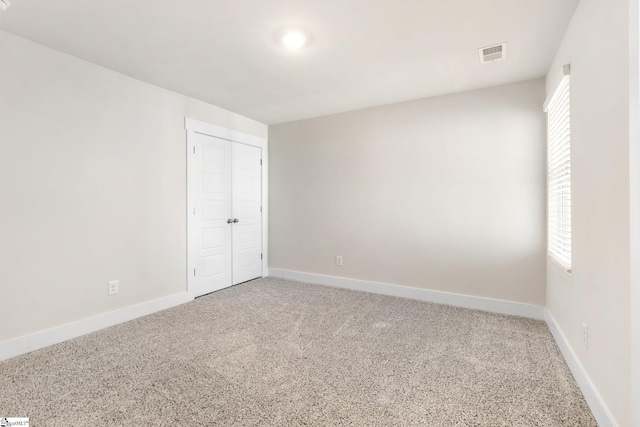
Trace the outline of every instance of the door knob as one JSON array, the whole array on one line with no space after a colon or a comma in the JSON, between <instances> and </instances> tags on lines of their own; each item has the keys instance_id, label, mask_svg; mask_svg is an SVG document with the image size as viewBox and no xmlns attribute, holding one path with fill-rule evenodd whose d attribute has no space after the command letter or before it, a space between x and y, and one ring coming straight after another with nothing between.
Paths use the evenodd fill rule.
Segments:
<instances>
[{"instance_id":1,"label":"door knob","mask_svg":"<svg viewBox=\"0 0 640 427\"><path fill-rule=\"evenodd\" d=\"M235 218L233 219L233 223L238 223L239 221L239 219Z\"/></svg>"},{"instance_id":2,"label":"door knob","mask_svg":"<svg viewBox=\"0 0 640 427\"><path fill-rule=\"evenodd\" d=\"M232 219L228 219L227 222L229 224L233 223L233 220Z\"/></svg>"}]
</instances>

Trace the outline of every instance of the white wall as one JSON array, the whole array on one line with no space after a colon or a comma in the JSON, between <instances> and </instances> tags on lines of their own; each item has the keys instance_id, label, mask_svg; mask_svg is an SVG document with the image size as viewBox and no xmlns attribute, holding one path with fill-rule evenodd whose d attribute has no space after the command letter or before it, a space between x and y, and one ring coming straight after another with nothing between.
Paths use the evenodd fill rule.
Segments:
<instances>
[{"instance_id":1,"label":"white wall","mask_svg":"<svg viewBox=\"0 0 640 427\"><path fill-rule=\"evenodd\" d=\"M542 305L545 301L545 124L542 109L545 82L541 79L482 90L356 111L269 127L270 141L270 267L337 276ZM336 267L334 255L344 256L344 267Z\"/></svg>"},{"instance_id":2,"label":"white wall","mask_svg":"<svg viewBox=\"0 0 640 427\"><path fill-rule=\"evenodd\" d=\"M640 426L640 3L636 0L629 0L629 85L629 128L630 136L629 165L631 205L631 319L631 335L632 339L631 360L631 400L632 404L631 425Z\"/></svg>"},{"instance_id":3,"label":"white wall","mask_svg":"<svg viewBox=\"0 0 640 427\"><path fill-rule=\"evenodd\" d=\"M186 290L186 149L185 116L263 137L267 135L267 126L215 107L150 85L0 31L0 299L4 316L0 326L0 342L73 321ZM120 295L107 297L107 281L120 279Z\"/></svg>"},{"instance_id":4,"label":"white wall","mask_svg":"<svg viewBox=\"0 0 640 427\"><path fill-rule=\"evenodd\" d=\"M631 209L630 213L631 241L631 319L632 341L631 359L632 405L632 425L640 425L640 3L636 0L629 0L630 6L630 26L629 30L630 50L629 76L630 86L629 90L630 98L630 188L630 199Z\"/></svg>"},{"instance_id":5,"label":"white wall","mask_svg":"<svg viewBox=\"0 0 640 427\"><path fill-rule=\"evenodd\" d=\"M581 0L547 77L547 91L551 88L563 64L571 63L572 204L572 274L566 274L554 262L548 261L547 306L618 424L624 426L631 426L630 375L630 261L629 134L629 0ZM582 343L582 321L589 325L589 347Z\"/></svg>"}]
</instances>

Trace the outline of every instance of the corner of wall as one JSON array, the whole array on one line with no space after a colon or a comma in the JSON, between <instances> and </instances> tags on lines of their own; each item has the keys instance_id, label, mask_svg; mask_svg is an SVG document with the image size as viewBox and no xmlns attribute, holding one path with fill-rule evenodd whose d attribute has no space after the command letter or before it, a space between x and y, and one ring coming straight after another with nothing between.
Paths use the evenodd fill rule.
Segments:
<instances>
[{"instance_id":1,"label":"corner of wall","mask_svg":"<svg viewBox=\"0 0 640 427\"><path fill-rule=\"evenodd\" d=\"M570 344L561 330L557 322L551 312L545 308L545 320L578 385L582 392L594 416L601 427L609 426L614 427L618 425L608 408Z\"/></svg>"}]
</instances>

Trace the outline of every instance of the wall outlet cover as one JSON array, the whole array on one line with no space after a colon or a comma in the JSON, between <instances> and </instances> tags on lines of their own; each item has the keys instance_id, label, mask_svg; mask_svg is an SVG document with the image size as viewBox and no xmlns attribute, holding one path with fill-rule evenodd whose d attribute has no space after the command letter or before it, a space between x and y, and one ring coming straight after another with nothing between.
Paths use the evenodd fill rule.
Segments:
<instances>
[{"instance_id":1,"label":"wall outlet cover","mask_svg":"<svg viewBox=\"0 0 640 427\"><path fill-rule=\"evenodd\" d=\"M108 291L108 295L111 296L115 295L119 293L119 281L115 280L117 281L109 281Z\"/></svg>"},{"instance_id":2,"label":"wall outlet cover","mask_svg":"<svg viewBox=\"0 0 640 427\"><path fill-rule=\"evenodd\" d=\"M588 325L584 322L582 322L583 338L583 342L586 348L590 347L589 346L589 336Z\"/></svg>"}]
</instances>

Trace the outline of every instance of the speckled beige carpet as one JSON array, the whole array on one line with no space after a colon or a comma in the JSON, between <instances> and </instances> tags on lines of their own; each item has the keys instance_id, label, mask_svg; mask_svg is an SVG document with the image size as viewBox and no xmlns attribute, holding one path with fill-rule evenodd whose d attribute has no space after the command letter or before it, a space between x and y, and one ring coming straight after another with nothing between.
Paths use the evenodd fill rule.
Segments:
<instances>
[{"instance_id":1,"label":"speckled beige carpet","mask_svg":"<svg viewBox=\"0 0 640 427\"><path fill-rule=\"evenodd\" d=\"M177 426L252 425L455 426L591 426L597 425L549 332L543 322L409 300L266 278L214 293L187 304L0 363L0 416L29 416L32 426Z\"/></svg>"}]
</instances>

